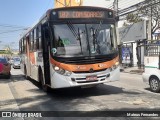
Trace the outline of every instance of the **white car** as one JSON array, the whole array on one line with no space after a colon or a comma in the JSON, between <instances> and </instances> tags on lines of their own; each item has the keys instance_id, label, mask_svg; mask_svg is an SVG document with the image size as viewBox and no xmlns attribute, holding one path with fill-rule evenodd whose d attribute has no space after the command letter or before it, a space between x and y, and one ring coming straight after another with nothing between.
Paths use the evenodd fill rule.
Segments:
<instances>
[{"instance_id":1,"label":"white car","mask_svg":"<svg viewBox=\"0 0 160 120\"><path fill-rule=\"evenodd\" d=\"M157 62L155 62L145 65L145 70L143 74L142 75L143 81L148 84L150 85L150 89L154 92L160 92L160 73L159 64L158 66Z\"/></svg>"},{"instance_id":2,"label":"white car","mask_svg":"<svg viewBox=\"0 0 160 120\"><path fill-rule=\"evenodd\" d=\"M20 58L16 57L18 58L14 58L13 65L12 63L14 70L16 68L20 68L20 63L21 65L20 61L21 62Z\"/></svg>"}]
</instances>

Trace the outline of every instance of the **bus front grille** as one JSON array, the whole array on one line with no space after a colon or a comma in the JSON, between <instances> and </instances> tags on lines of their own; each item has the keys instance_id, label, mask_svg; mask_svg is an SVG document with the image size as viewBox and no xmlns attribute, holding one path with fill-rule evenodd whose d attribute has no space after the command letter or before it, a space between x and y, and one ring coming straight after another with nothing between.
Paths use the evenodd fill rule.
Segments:
<instances>
[{"instance_id":1,"label":"bus front grille","mask_svg":"<svg viewBox=\"0 0 160 120\"><path fill-rule=\"evenodd\" d=\"M89 83L94 82L92 83L96 82L103 81L108 77L109 77L109 74L105 75L97 76L97 79L95 80L87 80L86 77L80 78L71 78L72 81L79 83Z\"/></svg>"}]
</instances>

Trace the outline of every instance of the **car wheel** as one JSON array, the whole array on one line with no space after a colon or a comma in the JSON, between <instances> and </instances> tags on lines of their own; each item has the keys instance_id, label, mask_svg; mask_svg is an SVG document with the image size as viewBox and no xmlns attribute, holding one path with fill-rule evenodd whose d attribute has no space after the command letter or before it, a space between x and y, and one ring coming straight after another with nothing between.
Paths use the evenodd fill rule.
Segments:
<instances>
[{"instance_id":1,"label":"car wheel","mask_svg":"<svg viewBox=\"0 0 160 120\"><path fill-rule=\"evenodd\" d=\"M149 85L150 83L150 89L154 92L159 92L160 90L160 82L158 78L156 77L151 77L150 80Z\"/></svg>"}]
</instances>

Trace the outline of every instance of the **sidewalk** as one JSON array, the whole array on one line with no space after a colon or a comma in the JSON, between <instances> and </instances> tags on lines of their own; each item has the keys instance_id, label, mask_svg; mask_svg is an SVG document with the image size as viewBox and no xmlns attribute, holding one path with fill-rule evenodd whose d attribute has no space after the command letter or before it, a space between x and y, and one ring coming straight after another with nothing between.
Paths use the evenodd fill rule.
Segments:
<instances>
[{"instance_id":1,"label":"sidewalk","mask_svg":"<svg viewBox=\"0 0 160 120\"><path fill-rule=\"evenodd\" d=\"M15 111L19 111L19 107L18 107L15 99L10 88L11 80L9 79L0 79L0 111L10 111L14 110Z\"/></svg>"},{"instance_id":2,"label":"sidewalk","mask_svg":"<svg viewBox=\"0 0 160 120\"><path fill-rule=\"evenodd\" d=\"M127 73L136 74L142 75L143 71L144 71L142 67L141 69L137 67L125 67L121 66L120 71L121 72Z\"/></svg>"}]
</instances>

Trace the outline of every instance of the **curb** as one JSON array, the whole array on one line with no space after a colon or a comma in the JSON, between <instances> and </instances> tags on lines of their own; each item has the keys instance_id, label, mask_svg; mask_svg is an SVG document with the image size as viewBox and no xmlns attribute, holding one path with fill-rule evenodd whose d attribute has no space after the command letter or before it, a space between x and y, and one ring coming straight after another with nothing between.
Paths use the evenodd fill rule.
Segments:
<instances>
[{"instance_id":1,"label":"curb","mask_svg":"<svg viewBox=\"0 0 160 120\"><path fill-rule=\"evenodd\" d=\"M124 71L120 71L120 72L125 73L135 74L142 75L143 73L131 72Z\"/></svg>"}]
</instances>

